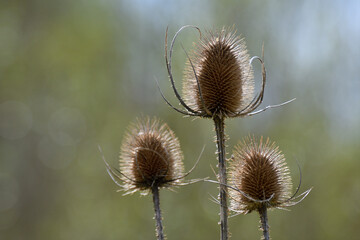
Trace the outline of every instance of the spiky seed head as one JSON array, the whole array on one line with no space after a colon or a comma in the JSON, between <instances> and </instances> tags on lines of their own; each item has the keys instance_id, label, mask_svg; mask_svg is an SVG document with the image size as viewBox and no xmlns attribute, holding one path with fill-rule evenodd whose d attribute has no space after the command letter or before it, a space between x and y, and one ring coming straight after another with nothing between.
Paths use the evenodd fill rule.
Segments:
<instances>
[{"instance_id":1,"label":"spiky seed head","mask_svg":"<svg viewBox=\"0 0 360 240\"><path fill-rule=\"evenodd\" d=\"M249 137L235 147L230 165L230 180L232 185L241 191L230 190L231 203L232 209L245 214L255 210L259 210L265 203L267 207L281 207L290 197L292 183L288 168L286 164L284 156L275 144L268 139L264 143L262 137L258 143L253 137Z\"/></svg>"},{"instance_id":2,"label":"spiky seed head","mask_svg":"<svg viewBox=\"0 0 360 240\"><path fill-rule=\"evenodd\" d=\"M129 129L122 144L120 156L120 170L123 174L124 187L127 192L134 192L140 190L148 190L155 185L159 187L168 187L178 183L182 179L178 179L183 175L184 170L183 163L183 155L181 151L179 142L172 130L164 123L156 119L144 118L146 119L138 119Z\"/></svg>"},{"instance_id":3,"label":"spiky seed head","mask_svg":"<svg viewBox=\"0 0 360 240\"><path fill-rule=\"evenodd\" d=\"M189 106L198 111L205 113L207 109L211 114L206 117L211 117L215 115L226 117L233 117L250 103L253 98L254 92L254 81L253 72L250 66L249 59L249 55L244 41L232 31L223 28L221 31L207 32L205 36L195 44L195 49L191 56L191 60L197 74L203 100L202 102L196 78L189 60L185 69L185 79L183 82L183 88L186 100Z\"/></svg>"}]
</instances>

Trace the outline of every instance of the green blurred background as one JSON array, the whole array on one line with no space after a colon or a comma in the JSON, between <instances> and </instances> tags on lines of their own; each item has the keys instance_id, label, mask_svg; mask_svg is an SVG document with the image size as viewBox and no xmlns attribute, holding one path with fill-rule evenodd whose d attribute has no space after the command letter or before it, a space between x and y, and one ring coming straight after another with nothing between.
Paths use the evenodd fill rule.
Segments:
<instances>
[{"instance_id":1,"label":"green blurred background","mask_svg":"<svg viewBox=\"0 0 360 240\"><path fill-rule=\"evenodd\" d=\"M168 81L164 59L164 38L167 25L171 36L183 25L190 24L198 26L203 30L233 25L246 39L250 55L261 55L261 43L265 42L265 56L268 78L263 107L296 98L295 102L281 108L270 110L250 118L227 120L228 153L241 138L250 134L268 136L278 144L285 155L295 184L299 182L298 161L303 173L302 190L315 187L307 199L289 211L275 210L269 213L272 239L357 239L360 233L360 94L359 68L360 58L360 2L355 0L346 1L284 1L231 1L101 0L74 1L2 0L0 4L0 239L18 240L25 239L155 239L151 196L141 197L137 194L123 197L107 175L97 147L101 146L108 161L114 166L118 165L118 155L123 136L130 121L141 115L155 115L166 121L179 137L185 157L185 165L188 170L198 157L203 145L207 147L197 168L190 177L197 178L209 176L215 179L210 166L216 167L214 132L211 120L185 118L169 108L161 98L154 79L158 79L163 90L172 102L176 102ZM210 194L217 196L217 186L210 183L198 183L171 191L165 190L160 193L165 229L168 239L218 239L218 206L209 200ZM259 239L258 216L254 213L245 216L237 216L229 220L232 239ZM174 75L180 88L185 59L179 43L175 48L174 61ZM178 39L189 50L198 36L194 30L186 30ZM256 78L260 82L260 66L255 66Z\"/></svg>"}]
</instances>

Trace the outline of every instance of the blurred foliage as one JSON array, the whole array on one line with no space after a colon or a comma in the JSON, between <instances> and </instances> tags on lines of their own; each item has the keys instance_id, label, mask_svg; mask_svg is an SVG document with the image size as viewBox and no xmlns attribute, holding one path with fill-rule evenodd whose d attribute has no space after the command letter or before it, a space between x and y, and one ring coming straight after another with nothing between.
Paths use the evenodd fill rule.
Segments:
<instances>
[{"instance_id":1,"label":"blurred foliage","mask_svg":"<svg viewBox=\"0 0 360 240\"><path fill-rule=\"evenodd\" d=\"M360 3L356 1L282 1L244 1L226 0L222 1L108 0L71 1L5 0L0 2L0 239L155 239L151 197L141 197L137 194L123 197L107 175L97 147L101 146L109 162L116 166L122 138L129 122L142 115L155 115L166 121L179 137L185 157L185 165L188 170L197 158L204 144L206 149L197 168L190 177L197 178L209 176L215 178L210 166L216 167L216 162L213 125L209 120L183 118L164 103L157 89L154 77L158 79L162 88L171 101L175 102L167 77L164 59L164 33L168 25L170 36L183 24L197 25L202 29L234 25L246 40L251 55L261 55L261 44L265 42L265 58L268 80L263 106L274 104L296 97L297 101L279 109L274 109L253 117L227 121L228 151L243 137L249 134L268 136L278 143L288 160L295 186L299 179L297 161L303 171L302 190L314 186L314 190L305 201L288 211L275 210L269 213L272 239L354 239L359 235L360 215L360 121L359 96L360 28ZM161 201L164 218L165 231L169 239L218 239L218 206L209 200L210 195L217 196L217 186L209 183L198 183L171 191L161 191ZM247 216L237 216L229 220L233 239L259 239L258 216L254 213ZM174 60L174 75L180 88L185 58L180 46L176 46ZM179 39L187 50L198 36L195 31L183 32ZM256 78L260 77L260 66L256 66Z\"/></svg>"}]
</instances>

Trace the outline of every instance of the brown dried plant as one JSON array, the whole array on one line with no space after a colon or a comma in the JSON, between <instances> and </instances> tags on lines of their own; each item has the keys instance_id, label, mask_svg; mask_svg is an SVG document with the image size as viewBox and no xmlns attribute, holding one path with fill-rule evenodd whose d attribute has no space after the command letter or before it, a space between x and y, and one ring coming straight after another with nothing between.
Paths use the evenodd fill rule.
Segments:
<instances>
[{"instance_id":1,"label":"brown dried plant","mask_svg":"<svg viewBox=\"0 0 360 240\"><path fill-rule=\"evenodd\" d=\"M291 196L292 183L288 168L286 165L285 158L277 146L268 139L264 143L262 137L258 143L254 138L249 137L237 146L236 146L231 160L229 173L230 177L230 188L229 192L231 204L231 210L237 213L247 214L254 210L259 212L261 220L261 227L263 231L264 239L269 239L269 229L267 215L267 208L283 208L295 205L303 200L309 193L311 188L298 196L296 196L300 188L300 183L295 193ZM298 201L293 201L298 198L302 198Z\"/></svg>"},{"instance_id":2,"label":"brown dried plant","mask_svg":"<svg viewBox=\"0 0 360 240\"><path fill-rule=\"evenodd\" d=\"M266 79L266 72L264 62L264 58L254 57L250 58L246 48L245 42L231 29L223 29L219 31L209 31L203 38L199 28L192 26L184 26L175 34L171 42L170 48L168 52L167 33L166 29L165 46L165 60L172 88L176 97L183 108L176 108L167 100L159 87L162 96L168 105L178 112L188 116L193 116L213 119L216 133L216 142L217 146L220 189L219 197L220 199L220 211L221 239L224 240L228 239L228 230L227 217L228 219L226 185L227 181L226 172L225 128L224 119L229 118L251 116L264 111L267 109L284 105L293 100L278 105L268 106L262 110L255 111L263 101ZM172 73L172 57L174 44L179 33L186 28L195 28L200 34L200 39L195 45L194 51L189 56L184 49L188 59L183 84L183 91L186 98L182 98L176 87ZM262 81L260 93L255 96L254 91L254 77L252 69L252 62L256 59L260 61L262 68ZM262 53L264 56L264 47Z\"/></svg>"},{"instance_id":3,"label":"brown dried plant","mask_svg":"<svg viewBox=\"0 0 360 240\"><path fill-rule=\"evenodd\" d=\"M235 30L222 28L220 31L208 31L204 37L198 27L188 25L182 27L177 31L172 40L168 51L168 30L166 30L165 45L165 59L168 73L173 91L180 104L184 109L177 108L167 100L160 88L159 89L162 96L166 103L175 110L187 116L195 116L209 118L220 117L218 118L252 116L268 109L285 105L295 99L276 105L271 105L257 111L254 111L263 101L266 80L266 72L264 62L264 55L262 58L255 56L250 58L248 54L244 39L237 36ZM172 59L174 44L179 34L186 28L195 28L200 34L200 40L196 43L193 51L190 55L184 50L188 59L183 84L183 88L186 98L182 98L176 87L172 71ZM262 82L260 91L255 97L254 92L254 79L252 67L253 60L259 60L262 67ZM265 53L263 47L262 55Z\"/></svg>"},{"instance_id":4,"label":"brown dried plant","mask_svg":"<svg viewBox=\"0 0 360 240\"><path fill-rule=\"evenodd\" d=\"M236 117L239 112L252 102L254 91L254 85L253 72L249 63L250 59L244 40L232 32L223 29L219 32L209 32L195 45L195 50L192 54L192 63L188 60L183 83L183 91L185 95L185 102L193 109L198 112L202 112L205 117L211 117L215 115L227 117ZM193 66L197 75L197 80L194 74ZM199 90L201 88L201 95Z\"/></svg>"},{"instance_id":5,"label":"brown dried plant","mask_svg":"<svg viewBox=\"0 0 360 240\"><path fill-rule=\"evenodd\" d=\"M183 159L183 155L181 151L179 142L172 130L165 124L161 124L159 120L146 118L145 120L138 120L136 124L133 124L125 137L121 148L120 159L120 168L123 174L122 179L124 183L124 188L128 191L146 190L155 185L159 187L168 187L180 183L184 174ZM132 179L135 181L128 181Z\"/></svg>"},{"instance_id":6,"label":"brown dried plant","mask_svg":"<svg viewBox=\"0 0 360 240\"><path fill-rule=\"evenodd\" d=\"M107 162L103 156L107 171L114 182L127 194L133 193L139 191L144 195L152 192L154 204L157 235L158 239L165 239L163 231L160 207L159 192L159 188L169 188L175 186L184 185L198 180L193 180L185 182L183 179L192 172L200 158L189 172L184 173L183 156L178 139L168 125L155 118L151 119L149 117L142 119L138 119L135 123L131 125L125 137L121 148L120 157L120 170L111 167Z\"/></svg>"}]
</instances>

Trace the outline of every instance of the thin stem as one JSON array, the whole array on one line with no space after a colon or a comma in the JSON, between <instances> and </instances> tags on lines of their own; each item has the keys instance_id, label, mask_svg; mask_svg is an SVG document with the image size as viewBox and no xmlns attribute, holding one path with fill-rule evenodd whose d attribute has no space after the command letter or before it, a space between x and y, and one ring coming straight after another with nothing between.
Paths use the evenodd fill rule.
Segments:
<instances>
[{"instance_id":1,"label":"thin stem","mask_svg":"<svg viewBox=\"0 0 360 240\"><path fill-rule=\"evenodd\" d=\"M227 219L228 221L227 202L227 190L226 183L227 185L226 168L225 145L224 121L224 118L215 115L214 120L217 139L216 141L218 150L218 159L219 163L218 166L219 170L220 194L220 217L221 231L220 235L222 240L228 240L228 226Z\"/></svg>"},{"instance_id":2,"label":"thin stem","mask_svg":"<svg viewBox=\"0 0 360 240\"><path fill-rule=\"evenodd\" d=\"M163 240L165 239L164 236L162 222L161 212L160 208L159 189L157 185L155 183L152 187L153 200L154 204L155 213L156 227L157 239L159 240Z\"/></svg>"},{"instance_id":3,"label":"thin stem","mask_svg":"<svg viewBox=\"0 0 360 240\"><path fill-rule=\"evenodd\" d=\"M261 227L263 231L264 240L269 240L270 238L269 232L269 228L267 214L267 207L264 203L263 206L258 209L260 216L261 223Z\"/></svg>"}]
</instances>

